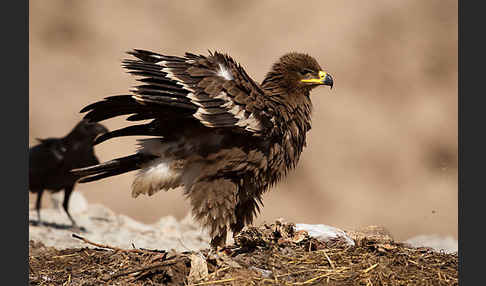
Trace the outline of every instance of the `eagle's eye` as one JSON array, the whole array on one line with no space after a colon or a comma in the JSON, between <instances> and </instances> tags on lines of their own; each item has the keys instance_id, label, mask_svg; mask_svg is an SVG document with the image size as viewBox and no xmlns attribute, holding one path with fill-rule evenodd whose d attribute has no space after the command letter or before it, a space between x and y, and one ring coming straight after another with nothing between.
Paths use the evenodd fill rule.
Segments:
<instances>
[{"instance_id":1,"label":"eagle's eye","mask_svg":"<svg viewBox=\"0 0 486 286\"><path fill-rule=\"evenodd\" d=\"M304 70L300 70L299 72L302 76L306 76L313 73L313 71L309 69L302 69Z\"/></svg>"}]
</instances>

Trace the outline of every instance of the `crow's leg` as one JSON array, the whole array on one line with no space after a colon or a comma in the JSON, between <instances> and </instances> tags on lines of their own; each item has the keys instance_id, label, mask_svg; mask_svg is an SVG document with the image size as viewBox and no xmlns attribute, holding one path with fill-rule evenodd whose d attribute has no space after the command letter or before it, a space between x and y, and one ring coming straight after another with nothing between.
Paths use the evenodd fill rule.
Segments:
<instances>
[{"instance_id":1,"label":"crow's leg","mask_svg":"<svg viewBox=\"0 0 486 286\"><path fill-rule=\"evenodd\" d=\"M74 187L74 185L67 187L64 189L65 193L64 191L63 207L65 211L72 223L72 227L76 229L77 225L73 218L71 216L68 209L68 205L70 197Z\"/></svg>"},{"instance_id":2,"label":"crow's leg","mask_svg":"<svg viewBox=\"0 0 486 286\"><path fill-rule=\"evenodd\" d=\"M39 226L41 224L40 209L41 205L41 201L42 195L44 190L42 189L39 190L35 190L33 191L37 193L36 204L36 210L38 218L38 222Z\"/></svg>"}]
</instances>

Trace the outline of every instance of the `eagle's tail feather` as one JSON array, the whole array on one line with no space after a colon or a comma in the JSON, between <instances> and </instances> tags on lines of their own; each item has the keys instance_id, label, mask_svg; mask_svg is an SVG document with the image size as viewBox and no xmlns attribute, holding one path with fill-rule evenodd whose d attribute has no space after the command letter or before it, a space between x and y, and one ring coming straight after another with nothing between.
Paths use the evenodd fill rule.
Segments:
<instances>
[{"instance_id":1,"label":"eagle's tail feather","mask_svg":"<svg viewBox=\"0 0 486 286\"><path fill-rule=\"evenodd\" d=\"M122 128L103 134L97 137L93 144L96 145L101 143L109 139L118 137L127 136L161 136L157 131L157 121L153 121L152 123L146 124L135 125Z\"/></svg>"},{"instance_id":2,"label":"eagle's tail feather","mask_svg":"<svg viewBox=\"0 0 486 286\"><path fill-rule=\"evenodd\" d=\"M150 111L149 106L145 106L140 104L130 95L119 95L115 96L106 97L104 100L96 102L85 107L80 111L81 113L88 112L84 118L96 122L105 120L116 116L132 114L139 113L143 113L146 111Z\"/></svg>"},{"instance_id":3,"label":"eagle's tail feather","mask_svg":"<svg viewBox=\"0 0 486 286\"><path fill-rule=\"evenodd\" d=\"M84 183L94 181L113 176L136 170L141 168L141 165L157 157L157 156L138 153L133 155L125 157L119 158L96 165L83 168L74 169L70 171L81 178L77 183Z\"/></svg>"}]
</instances>

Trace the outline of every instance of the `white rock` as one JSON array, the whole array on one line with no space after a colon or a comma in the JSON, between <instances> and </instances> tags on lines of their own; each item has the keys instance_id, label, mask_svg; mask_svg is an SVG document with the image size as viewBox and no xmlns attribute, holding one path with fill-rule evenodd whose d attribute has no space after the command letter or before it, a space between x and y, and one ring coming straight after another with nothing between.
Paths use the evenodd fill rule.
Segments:
<instances>
[{"instance_id":1,"label":"white rock","mask_svg":"<svg viewBox=\"0 0 486 286\"><path fill-rule=\"evenodd\" d=\"M413 247L429 247L437 251L443 251L446 253L453 253L458 251L458 241L451 236L427 235L420 235L410 238L404 242L409 244Z\"/></svg>"},{"instance_id":2,"label":"white rock","mask_svg":"<svg viewBox=\"0 0 486 286\"><path fill-rule=\"evenodd\" d=\"M69 208L68 208L71 214L78 214L84 212L88 209L88 203L84 196L83 196L81 192L75 191L74 190L71 194L69 202Z\"/></svg>"},{"instance_id":3,"label":"white rock","mask_svg":"<svg viewBox=\"0 0 486 286\"><path fill-rule=\"evenodd\" d=\"M354 246L355 242L342 230L334 227L321 224L296 224L296 231L303 230L307 231L310 236L318 240L323 242L327 242L333 239L341 239L345 241L349 245Z\"/></svg>"},{"instance_id":4,"label":"white rock","mask_svg":"<svg viewBox=\"0 0 486 286\"><path fill-rule=\"evenodd\" d=\"M133 247L151 249L168 250L173 249L181 251L204 249L209 247L209 235L204 231L195 222L188 220L183 223L170 216L162 218L155 224L144 224L122 214L117 214L100 204L89 205L85 211L73 216L78 225L87 230L78 234L91 241L116 247L128 249ZM69 228L71 224L64 211L51 208L42 208L41 213L42 219L46 224L40 226L34 225L29 225L29 239L42 242L47 246L52 246L58 249L86 247L94 247L72 237L73 230ZM34 221L38 220L35 209L29 211L29 219Z\"/></svg>"},{"instance_id":5,"label":"white rock","mask_svg":"<svg viewBox=\"0 0 486 286\"><path fill-rule=\"evenodd\" d=\"M137 221L125 215L124 215L119 214L117 218L119 224L121 228L125 228L130 230L134 232L145 232L153 230L153 227L150 226Z\"/></svg>"},{"instance_id":6,"label":"white rock","mask_svg":"<svg viewBox=\"0 0 486 286\"><path fill-rule=\"evenodd\" d=\"M55 209L61 210L62 208L62 204L64 196L64 191L60 191L58 192L49 194L52 208Z\"/></svg>"},{"instance_id":7,"label":"white rock","mask_svg":"<svg viewBox=\"0 0 486 286\"><path fill-rule=\"evenodd\" d=\"M71 215L81 213L87 210L88 204L87 200L85 198L82 194L82 193L77 191L73 191L71 194L68 205L69 213L70 211ZM52 208L60 210L63 210L62 204L64 199L64 191L62 190L60 191L55 193L51 193L50 196L51 200Z\"/></svg>"}]
</instances>

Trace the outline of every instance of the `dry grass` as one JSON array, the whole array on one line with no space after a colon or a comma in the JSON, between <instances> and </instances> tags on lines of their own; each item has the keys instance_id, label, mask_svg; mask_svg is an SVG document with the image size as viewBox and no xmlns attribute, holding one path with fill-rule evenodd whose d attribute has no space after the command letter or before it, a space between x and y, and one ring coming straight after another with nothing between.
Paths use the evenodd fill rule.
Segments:
<instances>
[{"instance_id":1,"label":"dry grass","mask_svg":"<svg viewBox=\"0 0 486 286\"><path fill-rule=\"evenodd\" d=\"M315 285L458 285L458 254L445 254L423 248L415 249L392 241L363 238L357 242L356 246L349 246L338 241L322 243L301 232L295 232L292 224L284 224L278 222L274 224L248 228L235 238L235 244L217 252L208 250L181 253L151 250L124 250L108 246L101 248L83 248L60 250L45 247L41 244L30 241L29 270L30 285L96 285L100 284L121 285Z\"/></svg>"}]
</instances>

